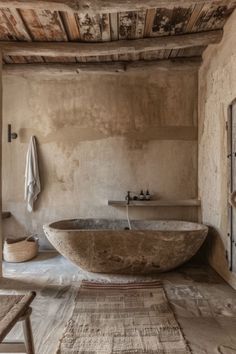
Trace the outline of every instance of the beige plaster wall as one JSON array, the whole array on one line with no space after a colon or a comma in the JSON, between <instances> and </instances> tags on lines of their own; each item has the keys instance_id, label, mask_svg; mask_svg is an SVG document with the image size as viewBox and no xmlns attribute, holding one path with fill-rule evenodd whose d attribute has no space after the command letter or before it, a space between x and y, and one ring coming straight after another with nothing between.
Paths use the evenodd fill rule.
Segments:
<instances>
[{"instance_id":1,"label":"beige plaster wall","mask_svg":"<svg viewBox=\"0 0 236 354\"><path fill-rule=\"evenodd\" d=\"M236 275L229 272L225 254L228 246L227 233L227 200L228 196L227 183L227 133L226 129L227 113L228 107L236 97L236 12L234 12L225 27L223 40L220 44L208 47L204 54L203 64L199 72L199 193L202 200L202 216L203 222L212 226L210 237L209 259L210 263L232 286L236 287Z\"/></svg>"},{"instance_id":2,"label":"beige plaster wall","mask_svg":"<svg viewBox=\"0 0 236 354\"><path fill-rule=\"evenodd\" d=\"M190 69L186 72L175 70L167 71L155 70L148 73L103 75L95 74L82 74L75 78L54 79L56 78L4 77L4 133L7 128L7 123L11 123L14 131L19 134L19 138L10 144L6 142L6 134L4 134L3 151L3 208L12 212L13 217L4 221L4 236L19 236L28 232L39 233L42 248L49 246L43 234L42 225L57 219L83 217L125 218L125 209L107 206L107 199L124 199L127 190L137 191L147 188L159 198L177 198L184 199L197 197L197 99L198 81L196 69ZM42 188L35 212L31 214L27 213L24 198L24 179L25 159L30 135L36 135L38 142ZM131 218L158 219L162 218L175 219L197 220L197 212L195 208L137 208L131 210Z\"/></svg>"}]
</instances>

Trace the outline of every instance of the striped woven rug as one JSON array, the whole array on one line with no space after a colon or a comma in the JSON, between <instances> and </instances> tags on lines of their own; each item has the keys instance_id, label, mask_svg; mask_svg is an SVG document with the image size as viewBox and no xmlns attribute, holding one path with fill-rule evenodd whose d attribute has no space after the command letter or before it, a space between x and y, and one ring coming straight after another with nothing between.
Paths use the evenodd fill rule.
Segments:
<instances>
[{"instance_id":1,"label":"striped woven rug","mask_svg":"<svg viewBox=\"0 0 236 354\"><path fill-rule=\"evenodd\" d=\"M62 338L59 344L57 354L128 354L133 353L144 354L188 354L190 351L186 343L180 328L176 320L166 297L164 290L158 281L153 282L131 283L126 284L108 283L97 283L84 281L77 295L72 316L67 324Z\"/></svg>"}]
</instances>

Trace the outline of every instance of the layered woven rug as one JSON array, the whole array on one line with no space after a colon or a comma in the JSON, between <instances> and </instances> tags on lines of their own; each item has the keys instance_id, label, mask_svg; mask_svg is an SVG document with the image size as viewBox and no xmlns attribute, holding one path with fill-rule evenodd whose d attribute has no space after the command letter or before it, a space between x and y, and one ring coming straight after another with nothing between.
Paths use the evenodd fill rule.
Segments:
<instances>
[{"instance_id":1,"label":"layered woven rug","mask_svg":"<svg viewBox=\"0 0 236 354\"><path fill-rule=\"evenodd\" d=\"M114 283L105 283L83 282L75 300L75 305L72 316L67 324L56 354L128 354L133 353L144 354L189 354L190 351L172 311L160 282L151 282L120 284Z\"/></svg>"}]
</instances>

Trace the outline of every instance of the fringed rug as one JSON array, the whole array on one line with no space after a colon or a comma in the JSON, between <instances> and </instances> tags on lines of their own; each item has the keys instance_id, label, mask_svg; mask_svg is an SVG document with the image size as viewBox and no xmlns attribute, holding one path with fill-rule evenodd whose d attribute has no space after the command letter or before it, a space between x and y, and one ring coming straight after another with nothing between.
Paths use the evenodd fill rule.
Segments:
<instances>
[{"instance_id":1,"label":"fringed rug","mask_svg":"<svg viewBox=\"0 0 236 354\"><path fill-rule=\"evenodd\" d=\"M120 284L110 283L105 283L83 282L75 301L75 305L72 316L67 325L62 338L60 342L57 354L128 354L133 353L144 354L186 354L190 352L179 326L172 311L160 282L151 282Z\"/></svg>"}]
</instances>

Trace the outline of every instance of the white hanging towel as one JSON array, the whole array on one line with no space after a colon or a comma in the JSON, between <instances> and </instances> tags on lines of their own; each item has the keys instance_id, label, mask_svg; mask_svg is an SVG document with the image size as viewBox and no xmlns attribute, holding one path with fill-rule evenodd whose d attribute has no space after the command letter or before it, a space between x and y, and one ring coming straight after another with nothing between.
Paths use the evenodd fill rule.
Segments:
<instances>
[{"instance_id":1,"label":"white hanging towel","mask_svg":"<svg viewBox=\"0 0 236 354\"><path fill-rule=\"evenodd\" d=\"M37 154L36 141L34 136L33 135L30 139L29 147L28 148L26 160L25 179L25 199L27 203L27 210L30 212L34 211L33 210L33 205L37 198L37 197L41 190L39 171L38 164L38 158Z\"/></svg>"}]
</instances>

